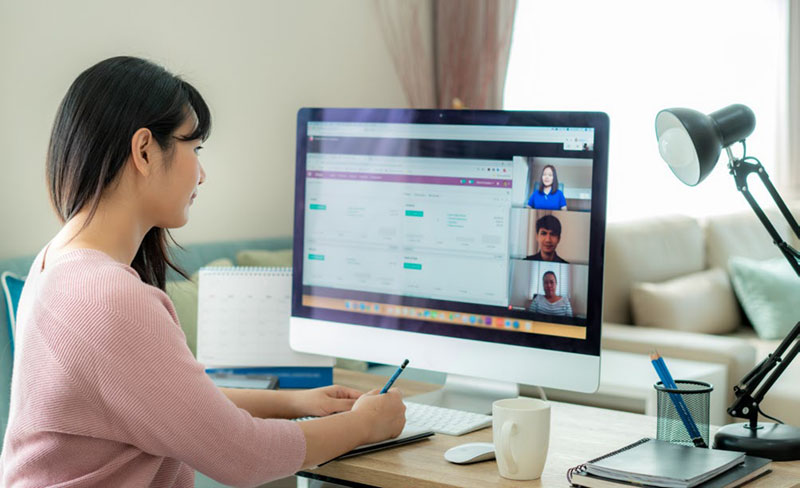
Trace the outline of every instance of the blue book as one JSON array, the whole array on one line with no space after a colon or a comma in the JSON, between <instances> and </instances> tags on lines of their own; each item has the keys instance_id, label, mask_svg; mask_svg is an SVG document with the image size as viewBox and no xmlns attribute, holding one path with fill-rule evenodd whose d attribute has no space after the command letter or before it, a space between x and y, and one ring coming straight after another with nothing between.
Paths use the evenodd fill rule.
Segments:
<instances>
[{"instance_id":1,"label":"blue book","mask_svg":"<svg viewBox=\"0 0 800 488\"><path fill-rule=\"evenodd\" d=\"M206 373L220 373L236 375L243 375L261 374L275 375L278 379L278 387L283 389L300 388L312 388L333 385L333 367L256 367L254 368L212 368L206 369Z\"/></svg>"}]
</instances>

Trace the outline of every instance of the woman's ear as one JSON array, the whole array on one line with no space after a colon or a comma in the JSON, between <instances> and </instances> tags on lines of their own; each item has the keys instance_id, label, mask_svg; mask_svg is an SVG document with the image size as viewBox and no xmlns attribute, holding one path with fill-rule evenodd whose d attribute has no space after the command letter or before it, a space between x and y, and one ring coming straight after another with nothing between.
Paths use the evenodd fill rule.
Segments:
<instances>
[{"instance_id":1,"label":"woman's ear","mask_svg":"<svg viewBox=\"0 0 800 488\"><path fill-rule=\"evenodd\" d=\"M134 168L144 176L149 176L152 171L153 165L153 153L155 141L150 130L146 128L140 128L134 134L131 140L131 155Z\"/></svg>"}]
</instances>

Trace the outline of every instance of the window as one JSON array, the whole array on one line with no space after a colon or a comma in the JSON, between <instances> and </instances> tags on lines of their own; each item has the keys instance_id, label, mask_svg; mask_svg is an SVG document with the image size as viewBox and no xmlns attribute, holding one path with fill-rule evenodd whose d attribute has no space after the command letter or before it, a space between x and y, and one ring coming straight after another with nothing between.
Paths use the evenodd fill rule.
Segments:
<instances>
[{"instance_id":1,"label":"window","mask_svg":"<svg viewBox=\"0 0 800 488\"><path fill-rule=\"evenodd\" d=\"M654 127L655 115L661 108L682 106L708 113L733 103L744 103L756 113L757 127L747 141L748 154L759 158L773 179L778 157L786 157L782 147L785 128L788 11L787 0L721 0L654 2L627 0L600 2L589 0L540 1L520 0L517 8L505 94L506 110L572 110L605 111L611 119L609 159L608 220L615 221L674 213L701 216L747 208L724 167L725 153L715 169L699 188L686 187L676 179L659 156ZM772 202L758 181L751 180L751 189L762 205Z\"/></svg>"}]
</instances>

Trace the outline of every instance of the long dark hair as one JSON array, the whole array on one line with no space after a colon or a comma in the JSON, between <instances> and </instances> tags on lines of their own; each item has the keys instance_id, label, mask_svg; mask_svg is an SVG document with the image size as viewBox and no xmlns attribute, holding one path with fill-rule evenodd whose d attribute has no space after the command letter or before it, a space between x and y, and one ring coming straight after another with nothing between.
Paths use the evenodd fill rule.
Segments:
<instances>
[{"instance_id":1,"label":"long dark hair","mask_svg":"<svg viewBox=\"0 0 800 488\"><path fill-rule=\"evenodd\" d=\"M121 56L105 59L81 73L72 84L59 107L53 127L47 157L46 171L51 202L63 224L88 205L89 213L84 228L95 215L102 193L118 176L131 152L131 140L137 129L148 128L163 151L173 150L173 133L194 110L198 120L195 131L181 140L207 139L211 126L210 112L203 98L193 86L150 61L133 57ZM165 289L167 266L186 277L185 273L174 264L169 255L167 239L174 241L168 230L156 227L147 232L131 265L145 283Z\"/></svg>"},{"instance_id":2,"label":"long dark hair","mask_svg":"<svg viewBox=\"0 0 800 488\"><path fill-rule=\"evenodd\" d=\"M553 174L553 180L550 193L552 194L559 190L559 184L557 175L557 171L553 165L548 164L543 168L540 176L539 187L539 193L544 195L544 190L543 175L544 171L548 168L550 168Z\"/></svg>"}]
</instances>

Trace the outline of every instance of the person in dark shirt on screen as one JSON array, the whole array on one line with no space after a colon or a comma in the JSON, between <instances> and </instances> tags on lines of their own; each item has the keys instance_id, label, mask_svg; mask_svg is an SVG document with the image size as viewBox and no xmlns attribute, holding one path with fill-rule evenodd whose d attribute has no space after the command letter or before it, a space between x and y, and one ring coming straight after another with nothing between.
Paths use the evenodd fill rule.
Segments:
<instances>
[{"instance_id":1,"label":"person in dark shirt on screen","mask_svg":"<svg viewBox=\"0 0 800 488\"><path fill-rule=\"evenodd\" d=\"M561 224L558 218L552 215L546 215L537 220L536 225L536 238L539 245L539 252L531 256L526 257L526 260L547 261L561 263L569 263L556 254L556 249L560 241L561 233Z\"/></svg>"}]
</instances>

